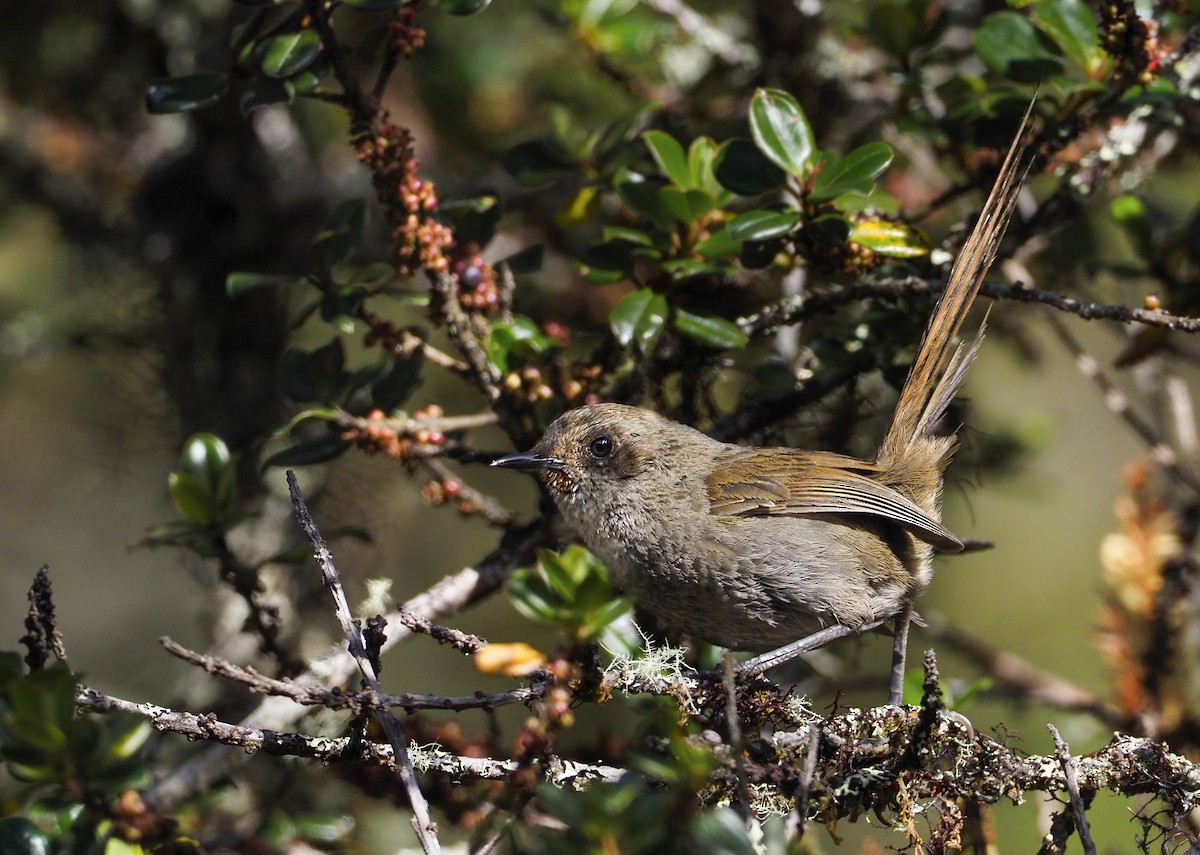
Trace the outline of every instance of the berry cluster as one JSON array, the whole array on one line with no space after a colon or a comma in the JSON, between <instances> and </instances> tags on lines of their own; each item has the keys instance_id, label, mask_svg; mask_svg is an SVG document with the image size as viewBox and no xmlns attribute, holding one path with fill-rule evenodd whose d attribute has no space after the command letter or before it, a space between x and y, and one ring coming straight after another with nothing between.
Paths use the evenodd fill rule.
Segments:
<instances>
[{"instance_id":1,"label":"berry cluster","mask_svg":"<svg viewBox=\"0 0 1200 855\"><path fill-rule=\"evenodd\" d=\"M390 26L392 49L398 54L410 59L415 52L424 46L427 32L422 28L415 25L415 18L420 3L414 3L398 8L395 14L395 20Z\"/></svg>"},{"instance_id":2,"label":"berry cluster","mask_svg":"<svg viewBox=\"0 0 1200 855\"><path fill-rule=\"evenodd\" d=\"M493 266L484 260L479 247L473 243L466 246L451 268L459 283L458 300L466 310L489 311L499 308L500 294Z\"/></svg>"},{"instance_id":3,"label":"berry cluster","mask_svg":"<svg viewBox=\"0 0 1200 855\"><path fill-rule=\"evenodd\" d=\"M388 221L394 224L393 233L397 255L397 269L403 275L411 274L421 266L440 272L447 271L451 265L446 253L454 244L453 235L449 228L434 218L439 202L435 184L418 176L419 162L414 155L412 135L407 129L395 126L383 115L378 132L356 127L356 151L359 159L372 174L377 194L387 214Z\"/></svg>"},{"instance_id":4,"label":"berry cluster","mask_svg":"<svg viewBox=\"0 0 1200 855\"><path fill-rule=\"evenodd\" d=\"M1157 38L1150 28L1151 23L1140 17L1133 3L1109 1L1100 3L1102 47L1114 59L1113 81L1123 87L1135 85L1148 85L1159 76L1159 46Z\"/></svg>"},{"instance_id":5,"label":"berry cluster","mask_svg":"<svg viewBox=\"0 0 1200 855\"><path fill-rule=\"evenodd\" d=\"M402 421L388 419L385 413L378 409L373 410L363 419L342 433L343 439L354 444L368 454L382 453L393 460L406 461L415 456L426 456L437 452L445 444L445 437L442 431L419 426L423 423L441 417L442 409L432 404L421 410L416 411L411 418Z\"/></svg>"}]
</instances>

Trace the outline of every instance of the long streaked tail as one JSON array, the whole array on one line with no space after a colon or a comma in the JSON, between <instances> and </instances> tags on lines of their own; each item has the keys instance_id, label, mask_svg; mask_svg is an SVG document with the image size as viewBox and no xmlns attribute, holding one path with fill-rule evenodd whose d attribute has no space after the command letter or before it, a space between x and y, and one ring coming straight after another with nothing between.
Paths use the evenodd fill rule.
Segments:
<instances>
[{"instance_id":1,"label":"long streaked tail","mask_svg":"<svg viewBox=\"0 0 1200 855\"><path fill-rule=\"evenodd\" d=\"M982 338L982 329L972 345L965 349L960 346L951 357L952 345L992 263L1011 217L1025 174L1022 170L1023 141L1034 105L1031 101L975 227L968 238L953 267L945 291L937 303L901 392L895 413L881 448L880 457L894 459L903 456L913 441L932 435L940 418L965 378L969 364Z\"/></svg>"}]
</instances>

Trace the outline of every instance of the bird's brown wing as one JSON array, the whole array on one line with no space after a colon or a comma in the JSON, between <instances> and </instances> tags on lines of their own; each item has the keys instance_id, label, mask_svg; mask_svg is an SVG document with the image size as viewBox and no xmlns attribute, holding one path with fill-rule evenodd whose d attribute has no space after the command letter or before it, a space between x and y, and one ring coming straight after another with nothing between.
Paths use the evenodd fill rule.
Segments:
<instances>
[{"instance_id":1,"label":"bird's brown wing","mask_svg":"<svg viewBox=\"0 0 1200 855\"><path fill-rule=\"evenodd\" d=\"M880 471L876 464L826 452L791 452L773 450L761 454L740 455L726 462L719 462L705 483L712 513L727 515L768 515L801 516L824 514L868 515L897 525L941 551L954 552L963 550L962 542L917 505L895 490L872 479L871 474Z\"/></svg>"}]
</instances>

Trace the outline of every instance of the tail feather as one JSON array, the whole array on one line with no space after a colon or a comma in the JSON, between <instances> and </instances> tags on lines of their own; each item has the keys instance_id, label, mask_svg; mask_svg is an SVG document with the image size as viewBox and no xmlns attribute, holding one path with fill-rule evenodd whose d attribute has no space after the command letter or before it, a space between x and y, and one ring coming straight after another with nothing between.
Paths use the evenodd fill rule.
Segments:
<instances>
[{"instance_id":1,"label":"tail feather","mask_svg":"<svg viewBox=\"0 0 1200 855\"><path fill-rule=\"evenodd\" d=\"M936 305L901 393L893 419L881 449L881 457L903 455L911 442L932 434L937 422L965 378L968 366L982 339L982 328L973 345L951 356L952 345L992 263L1009 222L1024 179L1020 166L1024 149L1022 141L1034 106L1031 102L974 229L968 238L953 267L945 291Z\"/></svg>"}]
</instances>

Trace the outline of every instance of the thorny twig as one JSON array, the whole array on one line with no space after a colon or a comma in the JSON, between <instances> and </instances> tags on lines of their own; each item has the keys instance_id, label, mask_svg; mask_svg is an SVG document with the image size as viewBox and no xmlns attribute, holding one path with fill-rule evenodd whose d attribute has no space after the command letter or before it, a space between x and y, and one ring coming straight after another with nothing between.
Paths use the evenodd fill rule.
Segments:
<instances>
[{"instance_id":1,"label":"thorny twig","mask_svg":"<svg viewBox=\"0 0 1200 855\"><path fill-rule=\"evenodd\" d=\"M350 653L357 662L365 683L375 694L382 694L375 665L366 648L361 628L353 617L332 554L310 515L293 471L287 470L287 481L297 519L313 546L314 557L321 569L325 584L333 598L337 617L348 642ZM428 805L420 789L401 726L389 710L376 710L376 718L387 735L397 762L397 769L414 814L412 824L426 855L436 855L440 850L436 825L430 817Z\"/></svg>"}]
</instances>

